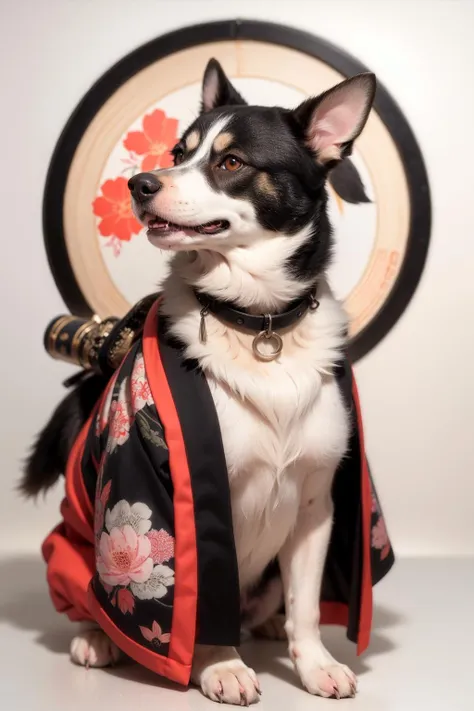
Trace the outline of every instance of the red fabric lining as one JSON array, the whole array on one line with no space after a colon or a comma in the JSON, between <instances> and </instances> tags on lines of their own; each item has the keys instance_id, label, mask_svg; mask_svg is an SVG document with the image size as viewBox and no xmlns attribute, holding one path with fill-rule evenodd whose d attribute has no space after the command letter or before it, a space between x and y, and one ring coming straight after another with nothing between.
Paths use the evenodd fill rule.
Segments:
<instances>
[{"instance_id":1,"label":"red fabric lining","mask_svg":"<svg viewBox=\"0 0 474 711\"><path fill-rule=\"evenodd\" d=\"M66 472L66 496L61 507L63 522L48 536L43 545L43 554L48 564L48 581L53 601L57 610L65 613L73 620L91 619L91 613L105 631L123 651L148 668L183 685L189 684L195 641L198 585L197 554L193 494L183 434L170 388L160 356L157 336L158 320L158 304L154 304L148 315L143 336L143 351L146 371L152 395L164 428L169 450L170 469L174 488L175 532L176 539L175 560L176 576L169 656L165 657L143 647L124 635L101 608L91 588L87 591L95 567L93 519L93 508L86 491L81 470L81 466L86 438L96 410L82 429L71 451ZM371 529L371 497L369 473L365 456L363 428L356 382L353 377L353 397L356 408L361 454L361 480L363 555L360 610L357 653L361 654L369 646L372 617ZM348 626L348 607L340 603L321 602L321 623ZM101 406L108 388L99 402Z\"/></svg>"},{"instance_id":2,"label":"red fabric lining","mask_svg":"<svg viewBox=\"0 0 474 711\"><path fill-rule=\"evenodd\" d=\"M92 619L87 600L87 589L95 568L93 521L92 505L85 489L81 471L81 464L87 435L93 416L92 415L82 429L71 450L66 469L66 495L61 504L62 523L49 534L42 546L42 553L47 565L47 579L53 604L58 611L66 613L71 620L78 621Z\"/></svg>"},{"instance_id":3,"label":"red fabric lining","mask_svg":"<svg viewBox=\"0 0 474 711\"><path fill-rule=\"evenodd\" d=\"M164 368L160 356L157 336L158 322L158 303L154 304L148 315L145 325L143 339L143 351L146 373L153 399L165 432L165 438L168 445L170 468L174 491L175 541L175 583L173 613L169 654L169 662L182 665L189 673L184 683L189 683L189 677L195 645L198 582L198 572L194 506L190 475L184 440L178 416Z\"/></svg>"},{"instance_id":4,"label":"red fabric lining","mask_svg":"<svg viewBox=\"0 0 474 711\"><path fill-rule=\"evenodd\" d=\"M139 663L156 673L164 677L183 685L188 685L191 672L191 665L184 665L180 662L168 657L162 656L154 652L143 647L125 635L114 623L101 607L95 596L91 586L89 586L88 595L88 601L90 609L99 625L109 637L123 652Z\"/></svg>"},{"instance_id":5,"label":"red fabric lining","mask_svg":"<svg viewBox=\"0 0 474 711\"><path fill-rule=\"evenodd\" d=\"M47 580L52 601L56 610L61 613L65 613L71 621L93 620L87 601L87 588L92 577L95 566L94 548L88 543L74 538L74 532L64 523L62 523L48 535L42 546L42 553L47 565ZM61 508L64 516L64 507Z\"/></svg>"},{"instance_id":6,"label":"red fabric lining","mask_svg":"<svg viewBox=\"0 0 474 711\"><path fill-rule=\"evenodd\" d=\"M346 627L348 626L349 618L349 610L347 605L343 603L333 602L326 602L322 601L320 604L321 621L321 625L338 625Z\"/></svg>"},{"instance_id":7,"label":"red fabric lining","mask_svg":"<svg viewBox=\"0 0 474 711\"><path fill-rule=\"evenodd\" d=\"M81 430L73 446L67 463L65 479L66 497L75 515L74 527L84 538L92 543L94 542L93 529L93 519L94 517L93 506L86 491L82 474L82 460L87 437L95 412L95 408L93 413L88 419L86 423Z\"/></svg>"},{"instance_id":8,"label":"red fabric lining","mask_svg":"<svg viewBox=\"0 0 474 711\"><path fill-rule=\"evenodd\" d=\"M363 426L358 391L354 374L353 375L352 393L356 408L361 458L361 486L362 508L363 550L362 579L357 652L359 656L369 647L371 633L373 602L371 559L371 496L370 481L365 452Z\"/></svg>"}]
</instances>

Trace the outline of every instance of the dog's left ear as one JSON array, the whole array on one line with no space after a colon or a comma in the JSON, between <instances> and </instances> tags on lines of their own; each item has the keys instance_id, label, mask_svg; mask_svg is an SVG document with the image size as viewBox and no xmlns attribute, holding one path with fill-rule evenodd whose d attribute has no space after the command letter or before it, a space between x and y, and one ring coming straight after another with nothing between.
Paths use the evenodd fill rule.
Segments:
<instances>
[{"instance_id":1,"label":"dog's left ear","mask_svg":"<svg viewBox=\"0 0 474 711\"><path fill-rule=\"evenodd\" d=\"M219 62L213 58L209 62L205 70L202 87L202 94L201 113L205 113L222 106L237 105L245 105L246 102L233 86L227 77Z\"/></svg>"},{"instance_id":2,"label":"dog's left ear","mask_svg":"<svg viewBox=\"0 0 474 711\"><path fill-rule=\"evenodd\" d=\"M363 130L373 103L376 87L375 75L371 73L363 73L344 81L317 97L307 99L292 113L299 127L303 130L306 144L316 155L319 162L323 164L331 164L342 159L351 153L353 143Z\"/></svg>"}]
</instances>

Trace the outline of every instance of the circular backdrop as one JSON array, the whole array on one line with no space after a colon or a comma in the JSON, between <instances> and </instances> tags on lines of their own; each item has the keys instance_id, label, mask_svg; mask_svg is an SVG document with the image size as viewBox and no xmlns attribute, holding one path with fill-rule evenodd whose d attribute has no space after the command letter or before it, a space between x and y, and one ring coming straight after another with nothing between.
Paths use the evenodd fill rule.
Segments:
<instances>
[{"instance_id":1,"label":"circular backdrop","mask_svg":"<svg viewBox=\"0 0 474 711\"><path fill-rule=\"evenodd\" d=\"M359 62L323 40L288 27L252 21L229 21L193 26L162 36L132 52L104 74L85 96L69 120L54 151L46 183L44 199L44 234L50 265L59 290L71 311L78 315L122 316L140 297L156 290L167 270L169 256L151 246L131 212L127 180L137 172L171 165L170 150L198 112L202 76L209 58L216 57L247 102L294 107L307 96L320 93L345 78L368 69ZM350 318L351 356L354 361L371 349L391 328L407 305L421 276L429 241L431 214L428 180L419 147L400 109L379 82L373 111L352 155L331 174L329 185L331 217L336 239L335 259L329 275L336 295L343 300Z\"/></svg>"}]
</instances>

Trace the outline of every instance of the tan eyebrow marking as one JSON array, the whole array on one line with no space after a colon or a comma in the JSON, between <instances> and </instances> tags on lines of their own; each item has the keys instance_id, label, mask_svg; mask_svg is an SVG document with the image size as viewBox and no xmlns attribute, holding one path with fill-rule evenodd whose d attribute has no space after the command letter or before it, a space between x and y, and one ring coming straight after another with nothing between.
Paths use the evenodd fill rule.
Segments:
<instances>
[{"instance_id":1,"label":"tan eyebrow marking","mask_svg":"<svg viewBox=\"0 0 474 711\"><path fill-rule=\"evenodd\" d=\"M213 148L215 152L222 152L232 144L236 140L233 134L229 132L224 132L219 134L214 141Z\"/></svg>"},{"instance_id":2,"label":"tan eyebrow marking","mask_svg":"<svg viewBox=\"0 0 474 711\"><path fill-rule=\"evenodd\" d=\"M269 174L265 172L261 172L258 176L256 181L258 190L262 193L276 198L278 194L275 186Z\"/></svg>"},{"instance_id":3,"label":"tan eyebrow marking","mask_svg":"<svg viewBox=\"0 0 474 711\"><path fill-rule=\"evenodd\" d=\"M192 151L196 149L199 144L200 140L200 135L198 131L194 130L187 136L185 141L187 150Z\"/></svg>"}]
</instances>

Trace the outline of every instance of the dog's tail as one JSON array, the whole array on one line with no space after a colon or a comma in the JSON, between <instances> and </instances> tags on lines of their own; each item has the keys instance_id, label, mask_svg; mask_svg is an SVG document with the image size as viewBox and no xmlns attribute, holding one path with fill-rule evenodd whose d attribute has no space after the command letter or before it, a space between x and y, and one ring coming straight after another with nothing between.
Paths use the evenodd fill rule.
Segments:
<instances>
[{"instance_id":1,"label":"dog's tail","mask_svg":"<svg viewBox=\"0 0 474 711\"><path fill-rule=\"evenodd\" d=\"M51 488L65 471L68 458L73 445L81 429L89 417L95 405L98 401L107 383L107 379L101 375L82 371L68 380L63 385L73 388L57 407L49 421L38 436L26 460L21 481L18 487L19 491L26 497L35 497L42 491L46 491Z\"/></svg>"}]
</instances>

